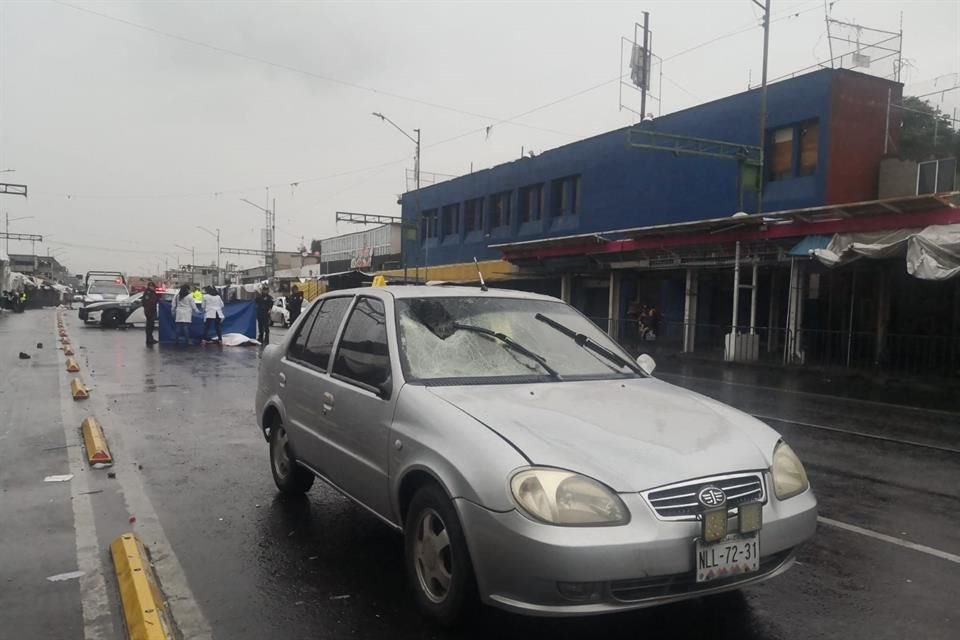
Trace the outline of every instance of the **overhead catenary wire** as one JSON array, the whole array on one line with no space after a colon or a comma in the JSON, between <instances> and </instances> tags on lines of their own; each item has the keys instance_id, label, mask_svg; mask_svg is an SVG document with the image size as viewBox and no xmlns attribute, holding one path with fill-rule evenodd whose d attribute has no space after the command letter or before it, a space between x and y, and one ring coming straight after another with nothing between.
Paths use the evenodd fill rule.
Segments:
<instances>
[{"instance_id":1,"label":"overhead catenary wire","mask_svg":"<svg viewBox=\"0 0 960 640\"><path fill-rule=\"evenodd\" d=\"M496 119L491 116L467 110L350 81L242 52L163 30L60 0L51 0L57 4L94 16L119 23L157 35L238 58L335 84L374 94L425 106L436 109L487 120ZM567 136L569 133L527 124L517 124L520 126L555 134Z\"/></svg>"}]
</instances>

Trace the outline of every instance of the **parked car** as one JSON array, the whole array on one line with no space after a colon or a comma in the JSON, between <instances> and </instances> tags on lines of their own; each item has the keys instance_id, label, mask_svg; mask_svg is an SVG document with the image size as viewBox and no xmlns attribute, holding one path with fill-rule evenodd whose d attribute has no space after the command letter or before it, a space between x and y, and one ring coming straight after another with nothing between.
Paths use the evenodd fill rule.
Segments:
<instances>
[{"instance_id":1,"label":"parked car","mask_svg":"<svg viewBox=\"0 0 960 640\"><path fill-rule=\"evenodd\" d=\"M622 611L713 594L770 579L792 566L797 548L816 532L817 503L800 460L777 432L744 412L651 377L655 364L649 356L632 357L578 311L552 297L504 290L410 286L337 291L323 296L297 321L282 343L266 346L260 364L255 408L276 486L284 493L304 493L319 477L404 534L407 573L420 608L443 624L455 621L474 594L490 605L529 615L560 616Z\"/></svg>"}]
</instances>

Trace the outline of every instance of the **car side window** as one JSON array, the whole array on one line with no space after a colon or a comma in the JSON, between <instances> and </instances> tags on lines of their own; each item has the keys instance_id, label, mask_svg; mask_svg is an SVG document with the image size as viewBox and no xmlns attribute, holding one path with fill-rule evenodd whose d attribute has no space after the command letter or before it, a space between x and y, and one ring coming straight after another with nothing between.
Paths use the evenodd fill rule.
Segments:
<instances>
[{"instance_id":1,"label":"car side window","mask_svg":"<svg viewBox=\"0 0 960 640\"><path fill-rule=\"evenodd\" d=\"M299 360L304 360L304 354L306 342L320 306L319 302L315 308L310 310L307 317L301 322L287 352L288 357Z\"/></svg>"},{"instance_id":2,"label":"car side window","mask_svg":"<svg viewBox=\"0 0 960 640\"><path fill-rule=\"evenodd\" d=\"M391 372L384 306L380 300L369 297L361 297L351 313L340 341L332 371L334 375L345 378L382 391L385 384L390 381Z\"/></svg>"},{"instance_id":3,"label":"car side window","mask_svg":"<svg viewBox=\"0 0 960 640\"><path fill-rule=\"evenodd\" d=\"M326 299L316 314L316 318L304 343L300 359L323 370L327 370L334 341L343 318L352 298L348 297Z\"/></svg>"}]
</instances>

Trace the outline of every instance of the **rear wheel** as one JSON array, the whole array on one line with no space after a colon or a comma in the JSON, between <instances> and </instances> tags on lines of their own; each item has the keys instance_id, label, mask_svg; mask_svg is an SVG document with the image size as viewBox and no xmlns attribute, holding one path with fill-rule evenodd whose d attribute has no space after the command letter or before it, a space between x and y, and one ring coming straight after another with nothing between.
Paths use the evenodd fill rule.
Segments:
<instances>
[{"instance_id":1,"label":"rear wheel","mask_svg":"<svg viewBox=\"0 0 960 640\"><path fill-rule=\"evenodd\" d=\"M276 424L271 427L270 442L270 449L271 471L277 488L283 493L295 495L306 493L312 486L315 476L307 470L299 466L291 453L288 436L282 424Z\"/></svg>"},{"instance_id":2,"label":"rear wheel","mask_svg":"<svg viewBox=\"0 0 960 640\"><path fill-rule=\"evenodd\" d=\"M456 624L476 600L476 584L471 562L458 516L451 501L440 487L430 484L419 489L412 499L405 523L405 555L408 577L421 610L442 625L449 626Z\"/></svg>"}]
</instances>

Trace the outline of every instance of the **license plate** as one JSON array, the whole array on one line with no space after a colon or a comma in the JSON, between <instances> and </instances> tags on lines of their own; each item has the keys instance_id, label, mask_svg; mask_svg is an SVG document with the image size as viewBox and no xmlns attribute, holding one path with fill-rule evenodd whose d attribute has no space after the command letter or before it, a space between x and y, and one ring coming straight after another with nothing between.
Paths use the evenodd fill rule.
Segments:
<instances>
[{"instance_id":1,"label":"license plate","mask_svg":"<svg viewBox=\"0 0 960 640\"><path fill-rule=\"evenodd\" d=\"M759 538L757 534L732 536L717 543L706 543L701 540L696 541L696 565L697 575L695 580L699 583L706 582L758 571L759 567Z\"/></svg>"}]
</instances>

